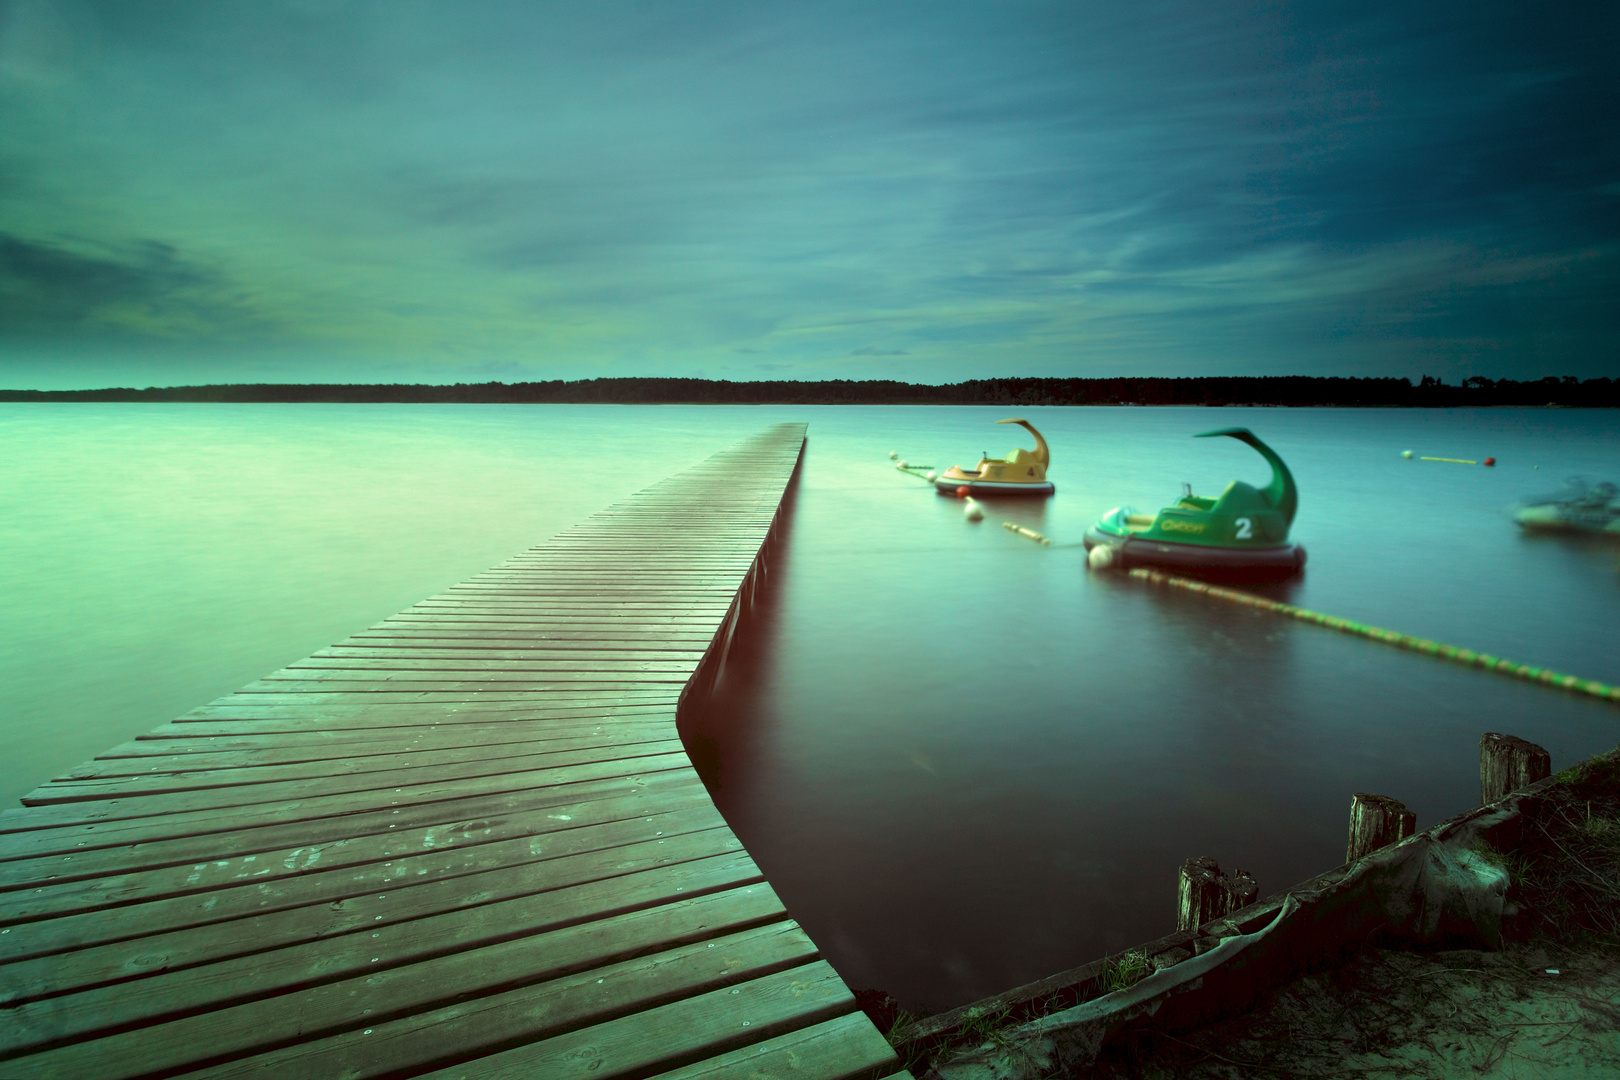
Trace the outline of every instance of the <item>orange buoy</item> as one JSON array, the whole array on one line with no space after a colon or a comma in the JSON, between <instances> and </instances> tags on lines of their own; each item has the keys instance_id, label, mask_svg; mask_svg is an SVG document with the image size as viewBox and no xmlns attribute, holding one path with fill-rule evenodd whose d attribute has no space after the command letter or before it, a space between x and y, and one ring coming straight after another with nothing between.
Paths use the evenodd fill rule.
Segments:
<instances>
[{"instance_id":1,"label":"orange buoy","mask_svg":"<svg viewBox=\"0 0 1620 1080\"><path fill-rule=\"evenodd\" d=\"M1495 461L1494 457L1488 457L1484 459L1483 464L1486 466L1495 466Z\"/></svg>"},{"instance_id":2,"label":"orange buoy","mask_svg":"<svg viewBox=\"0 0 1620 1080\"><path fill-rule=\"evenodd\" d=\"M960 485L955 490L955 495L959 498L965 498L969 495L970 489L968 485Z\"/></svg>"}]
</instances>

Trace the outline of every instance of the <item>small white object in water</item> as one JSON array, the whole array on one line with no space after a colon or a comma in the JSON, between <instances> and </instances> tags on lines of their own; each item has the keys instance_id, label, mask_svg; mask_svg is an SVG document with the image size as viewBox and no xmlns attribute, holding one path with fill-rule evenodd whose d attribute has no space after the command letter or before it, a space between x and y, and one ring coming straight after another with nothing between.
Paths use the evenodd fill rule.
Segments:
<instances>
[{"instance_id":1,"label":"small white object in water","mask_svg":"<svg viewBox=\"0 0 1620 1080\"><path fill-rule=\"evenodd\" d=\"M897 461L896 467L899 469L903 469L907 468L907 463L905 459L901 459Z\"/></svg>"},{"instance_id":2,"label":"small white object in water","mask_svg":"<svg viewBox=\"0 0 1620 1080\"><path fill-rule=\"evenodd\" d=\"M1413 452L1410 450L1403 450L1401 456L1405 459L1411 459L1413 456Z\"/></svg>"},{"instance_id":3,"label":"small white object in water","mask_svg":"<svg viewBox=\"0 0 1620 1080\"><path fill-rule=\"evenodd\" d=\"M976 522L981 520L985 517L982 507L976 500L968 496L965 500L964 515L967 520Z\"/></svg>"},{"instance_id":4,"label":"small white object in water","mask_svg":"<svg viewBox=\"0 0 1620 1080\"><path fill-rule=\"evenodd\" d=\"M1091 549L1087 557L1088 566L1093 570L1106 570L1113 566L1115 559L1115 550L1111 545L1099 544Z\"/></svg>"},{"instance_id":5,"label":"small white object in water","mask_svg":"<svg viewBox=\"0 0 1620 1080\"><path fill-rule=\"evenodd\" d=\"M889 457L893 460L898 459L898 455L897 451L890 450Z\"/></svg>"},{"instance_id":6,"label":"small white object in water","mask_svg":"<svg viewBox=\"0 0 1620 1080\"><path fill-rule=\"evenodd\" d=\"M930 470L925 474L926 480L933 481L937 479L938 475L936 471Z\"/></svg>"}]
</instances>

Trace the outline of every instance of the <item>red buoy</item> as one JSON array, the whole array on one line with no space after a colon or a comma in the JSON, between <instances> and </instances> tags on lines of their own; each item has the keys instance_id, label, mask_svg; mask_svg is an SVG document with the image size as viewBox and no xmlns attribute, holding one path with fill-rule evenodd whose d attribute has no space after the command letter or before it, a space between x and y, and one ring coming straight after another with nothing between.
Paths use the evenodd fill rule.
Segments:
<instances>
[{"instance_id":1,"label":"red buoy","mask_svg":"<svg viewBox=\"0 0 1620 1080\"><path fill-rule=\"evenodd\" d=\"M1495 457L1488 457L1484 459L1483 464L1486 466L1495 466Z\"/></svg>"},{"instance_id":2,"label":"red buoy","mask_svg":"<svg viewBox=\"0 0 1620 1080\"><path fill-rule=\"evenodd\" d=\"M960 485L955 490L955 495L960 498L964 498L968 496L970 492L970 489L968 485Z\"/></svg>"}]
</instances>

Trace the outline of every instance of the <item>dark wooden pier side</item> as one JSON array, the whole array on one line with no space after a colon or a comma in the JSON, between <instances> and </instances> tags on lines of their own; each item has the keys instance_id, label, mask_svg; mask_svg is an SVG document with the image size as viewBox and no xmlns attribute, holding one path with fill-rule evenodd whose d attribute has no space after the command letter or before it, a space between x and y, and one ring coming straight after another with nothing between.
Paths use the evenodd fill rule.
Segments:
<instances>
[{"instance_id":1,"label":"dark wooden pier side","mask_svg":"<svg viewBox=\"0 0 1620 1080\"><path fill-rule=\"evenodd\" d=\"M759 557L803 448L804 424L779 424L598 514L535 549L51 780L0 816L0 1078L261 1077L883 1077L907 1074L712 806L677 737L676 704L690 682L711 670L758 572Z\"/></svg>"}]
</instances>

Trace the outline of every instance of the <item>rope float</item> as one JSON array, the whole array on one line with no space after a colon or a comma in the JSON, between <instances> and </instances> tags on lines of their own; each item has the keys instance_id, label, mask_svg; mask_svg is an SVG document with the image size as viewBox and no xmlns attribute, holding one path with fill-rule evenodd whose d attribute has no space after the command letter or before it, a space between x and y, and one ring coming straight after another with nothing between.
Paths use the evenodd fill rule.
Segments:
<instances>
[{"instance_id":1,"label":"rope float","mask_svg":"<svg viewBox=\"0 0 1620 1080\"><path fill-rule=\"evenodd\" d=\"M937 474L933 471L931 466L923 465L911 465L903 459L896 462L896 469L914 477L930 482L936 479ZM928 470L923 472L918 470Z\"/></svg>"},{"instance_id":2,"label":"rope float","mask_svg":"<svg viewBox=\"0 0 1620 1080\"><path fill-rule=\"evenodd\" d=\"M1169 586L1273 612L1407 650L1438 657L1530 682L1538 683L1609 701L1620 702L1620 687L1517 663L1493 656L1375 627L1266 599L1250 594L1143 568L1129 570L1130 577L1155 584Z\"/></svg>"},{"instance_id":3,"label":"rope float","mask_svg":"<svg viewBox=\"0 0 1620 1080\"><path fill-rule=\"evenodd\" d=\"M1011 521L1004 521L1002 524L1005 529L1025 537L1044 546L1050 546L1051 542L1049 538L1036 531L1017 524Z\"/></svg>"},{"instance_id":4,"label":"rope float","mask_svg":"<svg viewBox=\"0 0 1620 1080\"><path fill-rule=\"evenodd\" d=\"M1475 465L1482 465L1493 468L1496 462L1495 457L1487 457L1482 461L1433 456L1420 456L1417 460ZM1414 456L1412 450L1406 450L1401 453L1402 458L1410 459Z\"/></svg>"}]
</instances>

